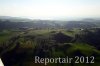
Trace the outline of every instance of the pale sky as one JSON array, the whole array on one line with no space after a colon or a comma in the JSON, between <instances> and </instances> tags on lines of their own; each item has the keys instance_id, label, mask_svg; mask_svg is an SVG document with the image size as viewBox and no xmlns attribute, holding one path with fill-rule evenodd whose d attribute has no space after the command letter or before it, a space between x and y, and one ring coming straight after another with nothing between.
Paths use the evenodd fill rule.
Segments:
<instances>
[{"instance_id":1,"label":"pale sky","mask_svg":"<svg viewBox=\"0 0 100 66\"><path fill-rule=\"evenodd\" d=\"M57 19L61 18L74 17L100 17L100 0L0 0L0 16L7 16L22 17L30 17L36 19L48 19L59 18Z\"/></svg>"}]
</instances>

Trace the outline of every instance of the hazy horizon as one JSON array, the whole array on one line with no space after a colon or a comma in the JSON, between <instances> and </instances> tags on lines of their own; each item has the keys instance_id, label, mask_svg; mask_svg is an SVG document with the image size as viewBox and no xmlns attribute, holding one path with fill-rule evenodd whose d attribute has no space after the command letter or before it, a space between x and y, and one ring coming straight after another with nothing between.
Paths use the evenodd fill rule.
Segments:
<instances>
[{"instance_id":1,"label":"hazy horizon","mask_svg":"<svg viewBox=\"0 0 100 66\"><path fill-rule=\"evenodd\" d=\"M72 19L85 18L99 18L100 16L100 0L8 0L10 1L6 0L0 0L0 16L7 16L22 17L28 18L39 19L53 19L60 20L68 18L66 19L74 18Z\"/></svg>"}]
</instances>

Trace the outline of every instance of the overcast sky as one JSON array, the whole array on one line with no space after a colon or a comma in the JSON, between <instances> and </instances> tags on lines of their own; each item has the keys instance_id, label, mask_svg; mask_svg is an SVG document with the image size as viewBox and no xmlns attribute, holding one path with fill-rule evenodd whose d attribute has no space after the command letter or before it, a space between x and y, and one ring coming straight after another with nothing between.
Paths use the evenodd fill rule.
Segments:
<instances>
[{"instance_id":1,"label":"overcast sky","mask_svg":"<svg viewBox=\"0 0 100 66\"><path fill-rule=\"evenodd\" d=\"M30 17L36 19L47 19L60 18L75 17L100 17L100 0L0 0L0 16L8 16L23 17Z\"/></svg>"}]
</instances>

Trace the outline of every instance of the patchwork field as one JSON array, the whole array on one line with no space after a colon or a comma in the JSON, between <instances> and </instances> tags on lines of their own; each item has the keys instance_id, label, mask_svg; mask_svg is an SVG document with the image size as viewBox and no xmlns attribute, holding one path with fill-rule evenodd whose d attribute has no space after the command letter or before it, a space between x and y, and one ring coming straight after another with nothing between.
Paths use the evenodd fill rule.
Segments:
<instances>
[{"instance_id":1,"label":"patchwork field","mask_svg":"<svg viewBox=\"0 0 100 66\"><path fill-rule=\"evenodd\" d=\"M89 58L89 63L86 63L86 58L83 63L79 62L78 64L73 62L71 63L63 63L65 64L57 63L48 63L47 66L99 66L100 59L100 55L99 44L96 44L99 46L96 46L90 42L88 43L89 40L85 40L85 37L89 36L92 32L95 33L91 35L93 36L99 34L98 32L97 34L97 30L93 32L93 31L94 30L88 30L86 33L86 30L72 29L74 30L56 29L47 29L35 30L31 29L33 30L19 31L7 30L0 32L0 42L1 48L0 52L1 54L1 58L5 65L14 66L31 66L35 65L42 66L46 65L43 63L38 64L34 63L35 61L35 56L38 56L42 58L55 58L60 57L65 58L67 56L72 57L74 58L76 56L82 57L81 56L85 57L89 57L90 58L92 55L94 58L91 62L91 58L90 60ZM98 40L98 38L95 39ZM90 32L89 34L87 33ZM90 63L93 62L95 63ZM88 39L90 39L89 37Z\"/></svg>"}]
</instances>

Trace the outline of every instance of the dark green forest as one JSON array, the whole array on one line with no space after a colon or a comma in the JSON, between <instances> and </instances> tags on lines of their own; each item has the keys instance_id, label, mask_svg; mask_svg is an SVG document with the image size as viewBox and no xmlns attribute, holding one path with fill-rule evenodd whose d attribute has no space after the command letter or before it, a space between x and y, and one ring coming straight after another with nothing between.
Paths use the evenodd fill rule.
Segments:
<instances>
[{"instance_id":1,"label":"dark green forest","mask_svg":"<svg viewBox=\"0 0 100 66\"><path fill-rule=\"evenodd\" d=\"M65 64L59 63L48 63L47 66L100 66L100 33L99 22L95 23L97 22L75 21L69 21L67 24L66 21L61 22L60 20L57 24L57 21L51 21L47 20L42 21L42 20L30 22L12 22L8 20L1 20L0 25L1 25L0 32L0 56L5 66L36 66L34 65L41 66L45 66L44 63L39 64L34 63L35 60L34 59L35 56L38 56L42 58L48 58L65 57L67 56L72 57L78 56L81 57L81 56L88 57L94 56L94 63L73 63L75 62L69 63L63 63Z\"/></svg>"}]
</instances>

